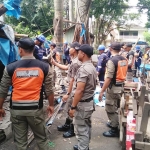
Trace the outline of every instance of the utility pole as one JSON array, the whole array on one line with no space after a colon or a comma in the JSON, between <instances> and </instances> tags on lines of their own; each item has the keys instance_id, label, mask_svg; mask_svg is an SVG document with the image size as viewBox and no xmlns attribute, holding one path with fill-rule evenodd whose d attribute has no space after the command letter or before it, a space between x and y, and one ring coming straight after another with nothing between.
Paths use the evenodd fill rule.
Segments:
<instances>
[{"instance_id":1,"label":"utility pole","mask_svg":"<svg viewBox=\"0 0 150 150\"><path fill-rule=\"evenodd\" d=\"M56 43L57 49L62 55L63 40L63 10L64 12L63 5L63 0L54 0L54 8L55 12L54 21L54 26L53 24L54 28L54 39Z\"/></svg>"}]
</instances>

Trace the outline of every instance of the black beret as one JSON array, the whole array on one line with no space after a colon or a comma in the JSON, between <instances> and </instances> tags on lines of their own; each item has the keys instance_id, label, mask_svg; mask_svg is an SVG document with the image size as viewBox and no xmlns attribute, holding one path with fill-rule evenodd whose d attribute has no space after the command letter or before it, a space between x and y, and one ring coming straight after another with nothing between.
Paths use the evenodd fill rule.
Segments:
<instances>
[{"instance_id":1,"label":"black beret","mask_svg":"<svg viewBox=\"0 0 150 150\"><path fill-rule=\"evenodd\" d=\"M22 48L25 49L33 49L35 45L34 41L30 38L21 38L18 43L17 46Z\"/></svg>"}]
</instances>

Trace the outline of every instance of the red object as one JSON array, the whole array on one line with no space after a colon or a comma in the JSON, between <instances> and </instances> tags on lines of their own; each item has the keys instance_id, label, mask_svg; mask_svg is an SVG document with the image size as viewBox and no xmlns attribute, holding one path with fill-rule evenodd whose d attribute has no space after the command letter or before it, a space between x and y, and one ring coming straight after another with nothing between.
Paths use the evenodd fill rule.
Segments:
<instances>
[{"instance_id":1,"label":"red object","mask_svg":"<svg viewBox=\"0 0 150 150\"><path fill-rule=\"evenodd\" d=\"M133 111L129 111L127 116L127 120L126 133L126 150L132 150L132 146L131 141L132 140L136 137L134 135L136 128L136 121L134 117L133 116Z\"/></svg>"}]
</instances>

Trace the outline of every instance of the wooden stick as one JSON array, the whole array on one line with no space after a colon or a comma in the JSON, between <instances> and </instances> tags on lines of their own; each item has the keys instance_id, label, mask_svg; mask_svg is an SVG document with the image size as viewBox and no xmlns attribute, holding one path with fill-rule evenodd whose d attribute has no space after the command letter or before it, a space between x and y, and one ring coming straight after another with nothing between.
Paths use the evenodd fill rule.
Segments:
<instances>
[{"instance_id":1,"label":"wooden stick","mask_svg":"<svg viewBox=\"0 0 150 150\"><path fill-rule=\"evenodd\" d=\"M81 24L83 23L79 23L67 20L68 19L63 19L63 22L66 22L74 24Z\"/></svg>"}]
</instances>

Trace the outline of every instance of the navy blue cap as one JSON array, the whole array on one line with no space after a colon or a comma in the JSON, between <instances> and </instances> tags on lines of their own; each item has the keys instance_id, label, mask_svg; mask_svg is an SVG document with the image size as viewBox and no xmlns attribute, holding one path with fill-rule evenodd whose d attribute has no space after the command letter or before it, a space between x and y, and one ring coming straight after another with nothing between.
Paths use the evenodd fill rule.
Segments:
<instances>
[{"instance_id":1,"label":"navy blue cap","mask_svg":"<svg viewBox=\"0 0 150 150\"><path fill-rule=\"evenodd\" d=\"M120 51L121 49L121 44L118 42L114 42L110 44L112 45L110 47L114 50Z\"/></svg>"},{"instance_id":2,"label":"navy blue cap","mask_svg":"<svg viewBox=\"0 0 150 150\"><path fill-rule=\"evenodd\" d=\"M93 54L93 47L92 47L88 44L84 44L80 46L79 49L80 50L86 54L87 55L91 57Z\"/></svg>"},{"instance_id":3,"label":"navy blue cap","mask_svg":"<svg viewBox=\"0 0 150 150\"><path fill-rule=\"evenodd\" d=\"M33 49L35 45L34 41L30 38L26 38L28 37L24 38L21 38L18 43L17 46L23 48L24 49L28 49L26 50L30 49Z\"/></svg>"}]
</instances>

